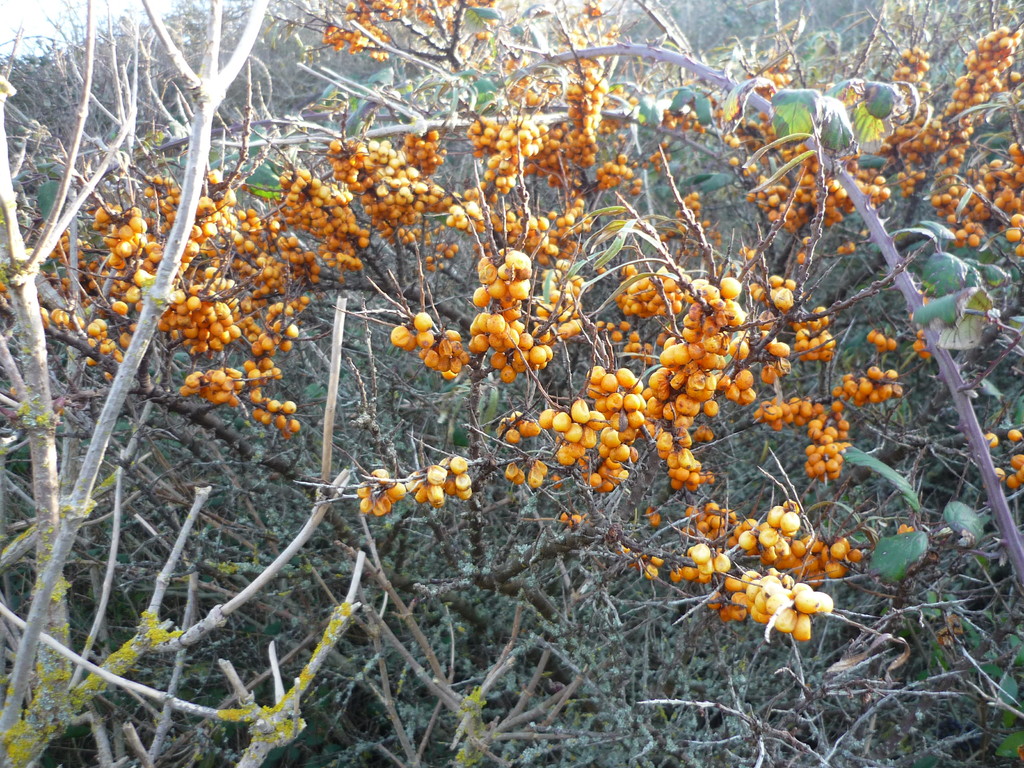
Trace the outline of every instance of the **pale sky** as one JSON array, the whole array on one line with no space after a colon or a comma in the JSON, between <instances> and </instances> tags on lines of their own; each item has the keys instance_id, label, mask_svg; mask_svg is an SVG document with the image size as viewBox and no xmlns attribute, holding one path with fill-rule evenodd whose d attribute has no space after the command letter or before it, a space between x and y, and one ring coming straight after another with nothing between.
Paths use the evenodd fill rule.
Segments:
<instances>
[{"instance_id":1,"label":"pale sky","mask_svg":"<svg viewBox=\"0 0 1024 768\"><path fill-rule=\"evenodd\" d=\"M37 36L50 39L61 37L52 21L71 14L84 20L87 6L87 0L0 0L0 54L7 52L20 24L24 24L26 40L22 44L31 47L32 41L28 39ZM98 24L110 12L117 17L126 12L145 16L145 11L141 0L95 0ZM162 14L172 7L172 0L153 0L154 5Z\"/></svg>"}]
</instances>

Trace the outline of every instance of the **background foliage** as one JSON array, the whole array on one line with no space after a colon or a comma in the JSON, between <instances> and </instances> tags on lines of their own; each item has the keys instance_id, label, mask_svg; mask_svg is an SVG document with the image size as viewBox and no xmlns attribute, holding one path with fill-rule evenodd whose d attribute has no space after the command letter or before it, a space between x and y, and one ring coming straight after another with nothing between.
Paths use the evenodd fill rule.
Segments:
<instances>
[{"instance_id":1,"label":"background foliage","mask_svg":"<svg viewBox=\"0 0 1024 768\"><path fill-rule=\"evenodd\" d=\"M183 654L148 652L120 674L206 707L235 711L238 696L217 661L228 658L259 705L276 701L266 646L274 641L284 681L298 679L351 581L356 550L369 553L358 611L300 703L304 728L279 739L265 766L434 765L1012 765L1022 744L1020 587L961 415L933 357L937 342L952 350L1015 516L1024 475L1020 335L1024 166L1019 11L1004 3L786 3L525 7L501 3L375 1L272 6L260 42L218 112L204 199L156 337L120 416L87 520L64 570L69 646L81 653L105 592L104 620L87 655L105 665L135 634L199 486L210 486L158 617L181 630L246 587L291 543L341 468L353 475L313 536L252 602ZM122 120L115 106L128 83L140 84L134 134L42 268L40 282L62 483L72 483L174 220L194 95L148 34L122 26L104 32L81 162L87 168ZM52 735L39 765L233 765L259 736L255 719L169 714L156 752L161 707L112 685ZM20 226L31 243L52 206L80 94L83 48L56 44L44 53L9 57L8 132ZM36 523L24 401L10 373L23 354L5 285L0 322L12 360L3 370L5 442L0 461L2 604L24 614L43 556L20 544ZM915 321L837 168L845 170L878 211L927 304ZM203 10L184 4L167 22L183 51L197 59L209 37ZM747 85L732 89L653 53L578 51L625 42L689 56ZM852 115L858 141L829 147L824 110ZM333 337L342 344L340 390L328 401ZM224 35L235 40L244 13L228 7ZM772 99L785 125L758 110L756 96ZM794 580L816 597L789 609ZM5 654L17 648L18 626L5 624ZM333 466L321 467L323 435L333 443ZM134 748L122 725L130 723L151 754Z\"/></svg>"}]
</instances>

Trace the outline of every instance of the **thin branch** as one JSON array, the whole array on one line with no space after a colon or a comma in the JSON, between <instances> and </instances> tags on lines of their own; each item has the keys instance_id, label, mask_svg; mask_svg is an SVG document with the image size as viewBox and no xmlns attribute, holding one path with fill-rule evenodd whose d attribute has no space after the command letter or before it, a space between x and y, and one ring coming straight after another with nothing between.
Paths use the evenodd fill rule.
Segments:
<instances>
[{"instance_id":1,"label":"thin branch","mask_svg":"<svg viewBox=\"0 0 1024 768\"><path fill-rule=\"evenodd\" d=\"M122 677L84 658L68 648L47 633L39 633L38 638L40 643L53 650L68 660L80 666L109 683L169 706L179 711L205 718L215 718L219 716L218 710L176 698L164 692ZM0 602L0 615L24 631L28 623L15 614L4 604Z\"/></svg>"},{"instance_id":2,"label":"thin branch","mask_svg":"<svg viewBox=\"0 0 1024 768\"><path fill-rule=\"evenodd\" d=\"M291 543L279 554L277 558L247 586L227 603L215 606L210 610L206 617L192 626L181 635L162 645L157 646L157 650L175 650L193 645L213 630L224 625L231 614L243 606L259 593L290 561L311 537L327 512L331 500L348 485L351 474L350 470L346 469L341 472L332 485L334 492L331 496L317 503L310 517Z\"/></svg>"}]
</instances>

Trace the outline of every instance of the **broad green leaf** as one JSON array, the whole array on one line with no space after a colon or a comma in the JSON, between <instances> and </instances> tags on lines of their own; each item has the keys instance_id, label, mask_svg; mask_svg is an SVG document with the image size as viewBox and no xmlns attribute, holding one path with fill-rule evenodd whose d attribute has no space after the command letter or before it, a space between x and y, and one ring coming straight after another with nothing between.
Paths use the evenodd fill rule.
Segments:
<instances>
[{"instance_id":1,"label":"broad green leaf","mask_svg":"<svg viewBox=\"0 0 1024 768\"><path fill-rule=\"evenodd\" d=\"M921 269L922 279L931 293L939 295L951 293L977 284L980 280L979 276L972 266L955 255L944 251L940 251L930 256Z\"/></svg>"},{"instance_id":2,"label":"broad green leaf","mask_svg":"<svg viewBox=\"0 0 1024 768\"><path fill-rule=\"evenodd\" d=\"M488 21L503 21L503 16L500 10L488 7L467 7L466 10L467 15L471 13L475 15L477 18Z\"/></svg>"},{"instance_id":3,"label":"broad green leaf","mask_svg":"<svg viewBox=\"0 0 1024 768\"><path fill-rule=\"evenodd\" d=\"M691 178L689 186L695 186L700 192L708 193L731 185L736 182L736 178L734 174L722 172L717 173L699 174Z\"/></svg>"},{"instance_id":4,"label":"broad green leaf","mask_svg":"<svg viewBox=\"0 0 1024 768\"><path fill-rule=\"evenodd\" d=\"M871 559L871 565L885 581L895 582L904 578L910 566L917 562L927 552L928 544L928 537L924 532L917 531L880 538L876 544Z\"/></svg>"},{"instance_id":5,"label":"broad green leaf","mask_svg":"<svg viewBox=\"0 0 1024 768\"><path fill-rule=\"evenodd\" d=\"M1006 283L1009 278L1009 274L1002 268L993 264L977 263L973 265L978 271L986 284L993 287L997 287Z\"/></svg>"},{"instance_id":6,"label":"broad green leaf","mask_svg":"<svg viewBox=\"0 0 1024 768\"><path fill-rule=\"evenodd\" d=\"M497 92L497 86L493 80L486 78L480 78L472 81L476 92L478 103L482 105L492 100Z\"/></svg>"},{"instance_id":7,"label":"broad green leaf","mask_svg":"<svg viewBox=\"0 0 1024 768\"><path fill-rule=\"evenodd\" d=\"M824 97L817 91L812 89L789 89L780 91L773 96L771 101L774 111L772 122L776 135L782 137L797 133L810 134L814 132L819 100Z\"/></svg>"},{"instance_id":8,"label":"broad green leaf","mask_svg":"<svg viewBox=\"0 0 1024 768\"><path fill-rule=\"evenodd\" d=\"M692 103L695 97L695 93L690 87L683 87L676 90L675 95L672 100L669 107L669 111L674 112L679 112L686 106Z\"/></svg>"},{"instance_id":9,"label":"broad green leaf","mask_svg":"<svg viewBox=\"0 0 1024 768\"><path fill-rule=\"evenodd\" d=\"M44 219L50 215L56 200L56 196L59 189L59 182L51 179L43 183L38 189L36 195L38 205L41 217Z\"/></svg>"},{"instance_id":10,"label":"broad green leaf","mask_svg":"<svg viewBox=\"0 0 1024 768\"><path fill-rule=\"evenodd\" d=\"M392 86L395 82L395 72L393 68L389 66L381 69L363 80L362 84L368 86L372 85L385 86Z\"/></svg>"},{"instance_id":11,"label":"broad green leaf","mask_svg":"<svg viewBox=\"0 0 1024 768\"><path fill-rule=\"evenodd\" d=\"M987 321L983 313L989 311L994 305L984 290L976 287L966 289L957 295L957 319L953 328L946 328L941 330L938 345L947 349L971 349L980 345Z\"/></svg>"},{"instance_id":12,"label":"broad green leaf","mask_svg":"<svg viewBox=\"0 0 1024 768\"><path fill-rule=\"evenodd\" d=\"M727 123L733 122L741 116L747 100L751 91L756 88L769 88L774 91L775 85L764 77L756 77L739 83L730 91L722 105L722 118Z\"/></svg>"},{"instance_id":13,"label":"broad green leaf","mask_svg":"<svg viewBox=\"0 0 1024 768\"><path fill-rule=\"evenodd\" d=\"M897 245L902 245L902 241L909 239L913 235L926 237L941 246L942 241L951 241L956 239L955 234L944 225L933 221L922 221L916 226L898 230L892 233L892 236Z\"/></svg>"},{"instance_id":14,"label":"broad green leaf","mask_svg":"<svg viewBox=\"0 0 1024 768\"><path fill-rule=\"evenodd\" d=\"M872 117L883 120L891 116L902 99L893 86L878 82L869 82L865 84L863 106Z\"/></svg>"},{"instance_id":15,"label":"broad green leaf","mask_svg":"<svg viewBox=\"0 0 1024 768\"><path fill-rule=\"evenodd\" d=\"M260 197L274 199L279 198L281 193L280 176L280 168L271 161L265 161L246 178L246 185L249 192Z\"/></svg>"},{"instance_id":16,"label":"broad green leaf","mask_svg":"<svg viewBox=\"0 0 1024 768\"><path fill-rule=\"evenodd\" d=\"M660 110L657 98L648 95L641 98L638 108L638 116L641 124L652 126L658 126L661 122L662 114Z\"/></svg>"},{"instance_id":17,"label":"broad green leaf","mask_svg":"<svg viewBox=\"0 0 1024 768\"><path fill-rule=\"evenodd\" d=\"M929 326L937 330L955 325L958 317L958 292L933 299L915 311L913 316L914 322L921 326Z\"/></svg>"},{"instance_id":18,"label":"broad green leaf","mask_svg":"<svg viewBox=\"0 0 1024 768\"><path fill-rule=\"evenodd\" d=\"M693 107L699 123L705 127L711 125L713 120L713 113L710 99L706 96L702 94L697 96L694 102Z\"/></svg>"},{"instance_id":19,"label":"broad green leaf","mask_svg":"<svg viewBox=\"0 0 1024 768\"><path fill-rule=\"evenodd\" d=\"M1024 731L1018 731L1005 738L996 750L995 754L1000 757L1017 758L1020 756L1019 749L1024 746Z\"/></svg>"},{"instance_id":20,"label":"broad green leaf","mask_svg":"<svg viewBox=\"0 0 1024 768\"><path fill-rule=\"evenodd\" d=\"M910 507L916 512L920 512L921 504L909 481L892 468L875 457L851 446L843 452L844 460L852 465L865 467L882 476L894 485L901 493Z\"/></svg>"},{"instance_id":21,"label":"broad green leaf","mask_svg":"<svg viewBox=\"0 0 1024 768\"><path fill-rule=\"evenodd\" d=\"M874 152L880 148L888 132L885 121L872 115L865 104L862 103L853 108L852 123L856 139L865 152Z\"/></svg>"},{"instance_id":22,"label":"broad green leaf","mask_svg":"<svg viewBox=\"0 0 1024 768\"><path fill-rule=\"evenodd\" d=\"M841 153L847 152L854 143L854 131L845 107L838 99L822 95L818 100L817 107L818 135L822 148L832 152Z\"/></svg>"},{"instance_id":23,"label":"broad green leaf","mask_svg":"<svg viewBox=\"0 0 1024 768\"><path fill-rule=\"evenodd\" d=\"M961 535L968 534L972 540L965 545L972 546L984 535L985 518L977 513L974 509L962 502L956 501L950 501L943 510L943 518L954 532Z\"/></svg>"}]
</instances>

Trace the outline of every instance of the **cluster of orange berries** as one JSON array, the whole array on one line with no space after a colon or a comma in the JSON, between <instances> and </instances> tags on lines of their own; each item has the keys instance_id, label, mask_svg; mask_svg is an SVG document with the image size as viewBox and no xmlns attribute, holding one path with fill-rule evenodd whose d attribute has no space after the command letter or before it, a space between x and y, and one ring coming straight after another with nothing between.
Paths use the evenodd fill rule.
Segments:
<instances>
[{"instance_id":1,"label":"cluster of orange berries","mask_svg":"<svg viewBox=\"0 0 1024 768\"><path fill-rule=\"evenodd\" d=\"M393 328L390 335L390 341L395 346L409 352L419 349L419 356L427 368L440 372L444 378L450 380L456 377L465 365L469 363L469 354L461 345L462 338L460 332L450 329L439 329L435 334L435 324L428 313L420 312L414 316L411 325L400 325Z\"/></svg>"},{"instance_id":2,"label":"cluster of orange berries","mask_svg":"<svg viewBox=\"0 0 1024 768\"><path fill-rule=\"evenodd\" d=\"M584 282L581 274L569 276L570 264L566 259L558 259L552 268L542 271L540 283L543 287L543 294L535 304L535 313L539 321L557 323L556 332L559 337L564 340L579 334L582 330L579 301Z\"/></svg>"},{"instance_id":3,"label":"cluster of orange berries","mask_svg":"<svg viewBox=\"0 0 1024 768\"><path fill-rule=\"evenodd\" d=\"M1016 490L1024 485L1024 454L1014 454L1010 460L1010 472L1008 473L997 467L997 472L1009 490ZM1015 443L1021 442L1022 438L1022 433L1020 429L1013 428L1008 430L1006 436L1009 441Z\"/></svg>"},{"instance_id":4,"label":"cluster of orange berries","mask_svg":"<svg viewBox=\"0 0 1024 768\"><path fill-rule=\"evenodd\" d=\"M685 508L686 524L680 530L681 535L696 538L705 538L709 540L716 540L725 535L731 527L739 522L737 516L732 510L723 508L715 502L707 502L701 507L689 506ZM660 514L657 520L660 524Z\"/></svg>"},{"instance_id":5,"label":"cluster of orange berries","mask_svg":"<svg viewBox=\"0 0 1024 768\"><path fill-rule=\"evenodd\" d=\"M750 517L733 528L727 542L727 546L741 548L749 556L759 557L762 564L793 573L814 585L819 585L827 578L841 578L847 574L849 563L856 563L862 561L863 553L858 549L852 548L847 537L837 538L830 546L813 533L797 538L802 523L798 503L788 500L782 504L773 506L763 522Z\"/></svg>"},{"instance_id":6,"label":"cluster of orange berries","mask_svg":"<svg viewBox=\"0 0 1024 768\"><path fill-rule=\"evenodd\" d=\"M108 323L100 317L91 321L86 328L89 346L95 348L100 355L109 355L119 362L123 361L123 354L116 341L108 337ZM90 356L86 361L88 365L96 365L98 361ZM130 335L122 334L123 339L130 343ZM62 310L54 310L54 314L61 312L68 314ZM127 343L122 346L127 348Z\"/></svg>"},{"instance_id":7,"label":"cluster of orange berries","mask_svg":"<svg viewBox=\"0 0 1024 768\"><path fill-rule=\"evenodd\" d=\"M321 181L308 170L301 168L279 176L283 195L280 212L281 221L291 229L310 233L319 240L316 254L301 247L298 238L278 238L274 243L287 261L290 281L305 279L312 284L319 283L320 263L341 272L362 270L363 264L357 253L369 246L370 231L360 225L350 205L354 196L347 187Z\"/></svg>"},{"instance_id":8,"label":"cluster of orange berries","mask_svg":"<svg viewBox=\"0 0 1024 768\"><path fill-rule=\"evenodd\" d=\"M755 621L762 624L771 624L772 628L780 633L792 635L795 640L803 642L810 640L812 635L811 616L820 613L831 613L834 608L833 599L826 593L815 591L809 583L796 583L792 576L771 569L764 576L755 571L747 571L741 579L728 579L725 586L727 592L731 592L730 603L742 609Z\"/></svg>"},{"instance_id":9,"label":"cluster of orange berries","mask_svg":"<svg viewBox=\"0 0 1024 768\"><path fill-rule=\"evenodd\" d=\"M346 47L349 53L355 55L369 49L369 56L376 61L387 61L389 53L377 47L370 48L372 40L356 28L346 29L333 25L327 25L322 36L322 42L338 51ZM391 20L391 12L387 10L389 2L367 2L360 0L357 2L350 2L346 7L344 21L359 23L379 40L386 43L390 41L389 35L374 22ZM384 10L376 8L380 5Z\"/></svg>"},{"instance_id":10,"label":"cluster of orange berries","mask_svg":"<svg viewBox=\"0 0 1024 768\"><path fill-rule=\"evenodd\" d=\"M342 184L341 190L358 196L373 230L389 240L407 244L423 240L428 245L432 243L431 233L422 231L423 215L443 213L452 205L452 198L429 177L443 163L443 154L439 147L439 134L433 130L423 135L407 134L402 146L395 146L390 140L346 141L335 140L330 143L327 159L332 166L334 179ZM340 229L348 231L349 239L359 247L368 245L369 230L359 228L355 221L346 216Z\"/></svg>"},{"instance_id":11,"label":"cluster of orange berries","mask_svg":"<svg viewBox=\"0 0 1024 768\"><path fill-rule=\"evenodd\" d=\"M406 484L409 492L413 493L415 500L419 503L427 503L436 508L442 507L446 496L458 498L464 500L469 499L472 494L472 480L468 473L469 465L467 460L460 456L451 456L414 474L411 481Z\"/></svg>"},{"instance_id":12,"label":"cluster of orange berries","mask_svg":"<svg viewBox=\"0 0 1024 768\"><path fill-rule=\"evenodd\" d=\"M580 61L565 91L565 97L568 104L568 117L574 128L571 134L567 153L568 159L582 168L589 168L595 163L598 146L597 134L601 124L601 112L609 90L609 82L601 73L600 65L595 61Z\"/></svg>"},{"instance_id":13,"label":"cluster of orange berries","mask_svg":"<svg viewBox=\"0 0 1024 768\"><path fill-rule=\"evenodd\" d=\"M769 275L767 288L759 283L751 283L749 290L752 299L770 306L774 306L780 313L785 313L792 309L796 302L795 292L797 288L796 282L791 278L785 278L779 275Z\"/></svg>"},{"instance_id":14,"label":"cluster of orange berries","mask_svg":"<svg viewBox=\"0 0 1024 768\"><path fill-rule=\"evenodd\" d=\"M234 407L239 405L238 393L242 392L245 387L242 371L232 368L219 368L201 372L195 371L187 375L184 382L179 391L182 396L198 395L203 399L215 404L227 404Z\"/></svg>"},{"instance_id":15,"label":"cluster of orange berries","mask_svg":"<svg viewBox=\"0 0 1024 768\"><path fill-rule=\"evenodd\" d=\"M486 158L485 183L492 183L500 194L506 194L512 190L523 171L526 162L540 152L543 147L547 127L526 117L520 117L512 123L501 124L488 118L481 118L473 122L468 129L468 134L474 149L474 157Z\"/></svg>"},{"instance_id":16,"label":"cluster of orange berries","mask_svg":"<svg viewBox=\"0 0 1024 768\"><path fill-rule=\"evenodd\" d=\"M388 514L394 504L407 496L407 485L402 481L391 479L387 469L376 469L371 472L368 480L357 488L357 495L360 499L359 508L363 514L372 514L376 516L382 516Z\"/></svg>"},{"instance_id":17,"label":"cluster of orange berries","mask_svg":"<svg viewBox=\"0 0 1024 768\"><path fill-rule=\"evenodd\" d=\"M180 340L188 352L194 356L210 351L217 352L244 334L238 322L238 299L231 296L235 281L217 276L215 268L209 267L203 282L193 282L187 290L177 289L172 292L166 309L160 319L158 329L174 340ZM223 295L226 301L216 298Z\"/></svg>"},{"instance_id":18,"label":"cluster of orange berries","mask_svg":"<svg viewBox=\"0 0 1024 768\"><path fill-rule=\"evenodd\" d=\"M523 416L521 412L515 411L500 421L496 431L497 435L510 445L516 445L524 438L531 438L540 434L541 428L537 421Z\"/></svg>"},{"instance_id":19,"label":"cluster of orange berries","mask_svg":"<svg viewBox=\"0 0 1024 768\"><path fill-rule=\"evenodd\" d=\"M637 459L638 454L633 445L640 435L646 420L644 413L646 404L642 394L643 386L634 373L624 367L612 372L600 366L594 366L588 376L587 395L594 399L594 408L603 418L606 425L600 430L597 447L601 462L590 474L589 483L597 492L609 492L629 475L623 464Z\"/></svg>"},{"instance_id":20,"label":"cluster of orange berries","mask_svg":"<svg viewBox=\"0 0 1024 768\"><path fill-rule=\"evenodd\" d=\"M709 418L717 416L719 408L715 395L719 389L727 390L734 382L723 372L729 359L744 360L750 352L745 339L734 340L732 329L745 321L746 314L736 301L742 286L735 278L725 277L717 287L702 278L691 281L682 298L689 306L683 318L681 338L668 337L659 358L661 367L653 373L643 394L647 402L646 417L653 422L659 456L667 462L671 485L677 489L686 487L692 490L711 479L689 450L692 442L689 430L700 413ZM742 389L737 382L736 393L740 401L754 397L742 393L751 391L753 381L743 374L742 383L751 385Z\"/></svg>"},{"instance_id":21,"label":"cluster of orange berries","mask_svg":"<svg viewBox=\"0 0 1024 768\"><path fill-rule=\"evenodd\" d=\"M776 183L747 194L747 200L764 210L768 221L774 223L785 216L784 227L789 232L797 232L808 224L816 214L820 201L823 206L823 224L828 227L840 223L853 209L853 203L837 179L825 178L825 200L819 201L818 175L820 171L820 162L814 154L797 166L795 181L784 175ZM877 207L888 199L890 192L884 176L860 173L854 168L854 175L860 188ZM808 149L803 143L796 145L789 145L779 150L780 162L788 162ZM768 126L766 140L775 139L774 132ZM758 176L759 186L768 181L768 177L762 174Z\"/></svg>"},{"instance_id":22,"label":"cluster of orange berries","mask_svg":"<svg viewBox=\"0 0 1024 768\"><path fill-rule=\"evenodd\" d=\"M900 398L903 394L902 386L898 383L899 373L893 369L883 371L876 366L871 366L864 376L856 376L851 373L844 374L842 383L833 389L833 397L847 400L859 407L869 403L875 404L884 402L893 397Z\"/></svg>"},{"instance_id":23,"label":"cluster of orange berries","mask_svg":"<svg viewBox=\"0 0 1024 768\"><path fill-rule=\"evenodd\" d=\"M866 339L869 343L874 345L879 354L895 351L898 345L896 338L886 336L884 332L878 329L872 329L867 334Z\"/></svg>"},{"instance_id":24,"label":"cluster of orange berries","mask_svg":"<svg viewBox=\"0 0 1024 768\"><path fill-rule=\"evenodd\" d=\"M755 420L768 424L774 431L779 431L786 425L807 428L807 436L811 442L806 448L805 473L813 480L834 480L839 477L843 463L842 451L849 446L848 439L849 424L842 416L844 405L840 402L833 402L830 408L826 409L824 404L793 396L787 403L776 400L763 402L754 413Z\"/></svg>"},{"instance_id":25,"label":"cluster of orange berries","mask_svg":"<svg viewBox=\"0 0 1024 768\"><path fill-rule=\"evenodd\" d=\"M687 102L675 110L666 109L662 112L661 127L667 130L688 133L702 134L706 132L706 127L700 120L692 104Z\"/></svg>"},{"instance_id":26,"label":"cluster of orange berries","mask_svg":"<svg viewBox=\"0 0 1024 768\"><path fill-rule=\"evenodd\" d=\"M834 400L827 414L819 415L807 423L807 435L811 442L804 451L807 457L805 464L805 472L809 478L822 481L838 479L844 462L842 451L849 447L849 422L843 417L844 403Z\"/></svg>"},{"instance_id":27,"label":"cluster of orange berries","mask_svg":"<svg viewBox=\"0 0 1024 768\"><path fill-rule=\"evenodd\" d=\"M927 348L927 344L923 329L918 329L915 340L913 344L913 349L919 357L926 360L931 358L931 353Z\"/></svg>"},{"instance_id":28,"label":"cluster of orange berries","mask_svg":"<svg viewBox=\"0 0 1024 768\"><path fill-rule=\"evenodd\" d=\"M522 318L522 303L531 296L532 263L530 257L520 251L508 249L501 253L502 263L498 266L486 255L481 257L477 266L478 276L482 284L474 293L473 304L483 310L474 317L470 329L472 336L468 346L471 353L477 356L493 350L489 361L492 368L498 371L503 382L510 383L528 368L538 370L545 367L553 355L547 336L537 339L527 331ZM487 307L493 307L493 312L487 311Z\"/></svg>"},{"instance_id":29,"label":"cluster of orange berries","mask_svg":"<svg viewBox=\"0 0 1024 768\"><path fill-rule=\"evenodd\" d=\"M630 189L630 194L637 195L642 191L642 180L635 177L633 166L625 154L618 154L615 159L604 162L596 171L597 188L601 190L613 189L624 182L632 182Z\"/></svg>"},{"instance_id":30,"label":"cluster of orange berries","mask_svg":"<svg viewBox=\"0 0 1024 768\"><path fill-rule=\"evenodd\" d=\"M600 411L592 410L584 398L576 399L568 411L546 409L539 414L538 423L541 428L553 432L557 435L554 454L555 461L563 466L579 465L583 469L588 471L587 450L597 447L606 429L613 429ZM617 435L620 445L616 447L615 455L620 456L621 461L612 460L603 476L596 471L588 474L589 484L595 488L609 490L628 476L628 471L622 466L624 462L636 460L638 453L628 443L623 446L621 435ZM637 433L629 431L628 418L625 435L634 439Z\"/></svg>"},{"instance_id":31,"label":"cluster of orange berries","mask_svg":"<svg viewBox=\"0 0 1024 768\"><path fill-rule=\"evenodd\" d=\"M545 479L548 473L548 467L543 461L536 459L530 463L529 469L524 471L517 462L513 461L506 466L505 473L506 480L515 485L527 484L532 489L536 489L543 485Z\"/></svg>"},{"instance_id":32,"label":"cluster of orange berries","mask_svg":"<svg viewBox=\"0 0 1024 768\"><path fill-rule=\"evenodd\" d=\"M964 110L988 101L992 94L1000 92L1007 88L1001 76L1014 64L1014 55L1024 33L1020 28L1012 32L1005 26L992 31L977 41L975 50L968 54L965 64L967 71L956 80L950 101L946 109L946 117L954 117Z\"/></svg>"},{"instance_id":33,"label":"cluster of orange berries","mask_svg":"<svg viewBox=\"0 0 1024 768\"><path fill-rule=\"evenodd\" d=\"M672 570L669 575L670 580L675 583L686 581L700 583L709 583L715 574L726 574L732 568L732 563L729 557L723 552L702 542L693 545L688 548L686 556L694 562L693 566L680 566Z\"/></svg>"},{"instance_id":34,"label":"cluster of orange berries","mask_svg":"<svg viewBox=\"0 0 1024 768\"><path fill-rule=\"evenodd\" d=\"M633 280L640 272L636 265L628 265L622 268L621 274L623 282L631 281L623 292L616 297L616 302L624 315L644 318L680 314L684 305L683 293L677 280L668 273L667 269L661 267L656 275L648 276Z\"/></svg>"},{"instance_id":35,"label":"cluster of orange berries","mask_svg":"<svg viewBox=\"0 0 1024 768\"><path fill-rule=\"evenodd\" d=\"M816 361L827 362L833 359L837 343L829 330L831 320L829 316L824 315L815 319L802 322L795 322L791 324L796 334L792 350L803 361ZM813 310L814 314L825 311L825 307L817 307Z\"/></svg>"},{"instance_id":36,"label":"cluster of orange berries","mask_svg":"<svg viewBox=\"0 0 1024 768\"><path fill-rule=\"evenodd\" d=\"M93 228L98 231L106 231L103 241L111 253L106 266L112 270L123 270L132 259L147 250L147 245L151 250L156 244L147 236L148 224L139 208L134 207L121 214L116 205L109 210L101 205L95 212ZM113 211L114 217L110 216Z\"/></svg>"}]
</instances>

